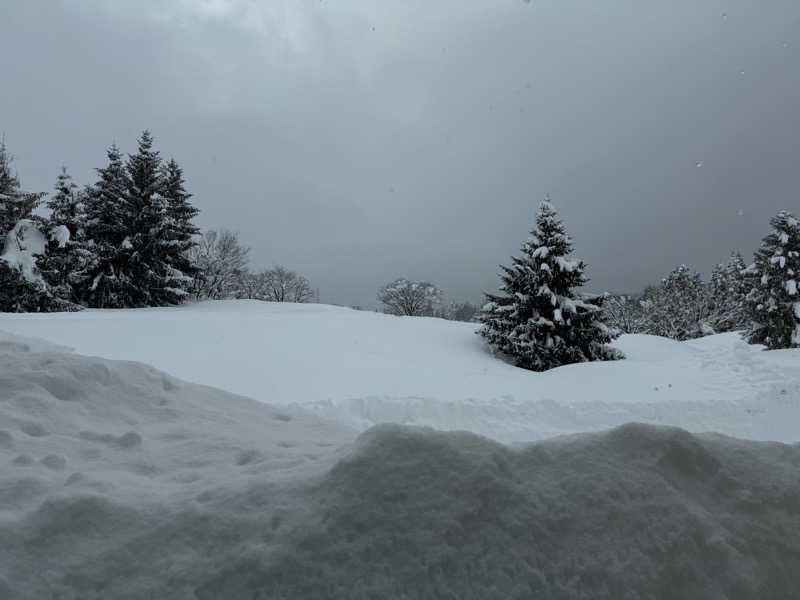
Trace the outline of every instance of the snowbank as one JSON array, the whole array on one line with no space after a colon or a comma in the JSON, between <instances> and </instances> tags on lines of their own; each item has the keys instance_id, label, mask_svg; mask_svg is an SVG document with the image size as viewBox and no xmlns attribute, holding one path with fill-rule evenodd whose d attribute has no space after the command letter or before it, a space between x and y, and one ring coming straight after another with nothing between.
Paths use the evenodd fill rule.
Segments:
<instances>
[{"instance_id":1,"label":"snowbank","mask_svg":"<svg viewBox=\"0 0 800 600\"><path fill-rule=\"evenodd\" d=\"M157 537L168 524L164 516L175 512L181 528L192 515L209 519L214 515L202 509L204 503L250 485L269 486L285 477L302 475L336 447L353 439L355 431L294 410L274 407L207 387L183 382L143 364L83 357L39 341L0 333L0 573L0 598L59 597L55 590L87 589L79 581L68 581L74 570L117 552L126 552L125 545L150 534ZM132 591L128 595L92 592L89 597L145 597ZM171 565L165 565L153 580L164 586ZM157 555L160 541L140 551ZM207 535L199 530L184 535ZM131 550L134 562L141 558ZM87 597L78 593L66 597Z\"/></svg>"},{"instance_id":2,"label":"snowbank","mask_svg":"<svg viewBox=\"0 0 800 600\"><path fill-rule=\"evenodd\" d=\"M180 378L232 391L271 404L294 405L360 430L385 422L422 425L448 430L469 430L503 442L539 440L557 435L608 428L632 421L679 426L695 432L714 431L751 439L793 442L800 438L800 350L764 352L741 341L737 334L724 334L684 343L647 335L623 336L614 344L628 356L624 361L571 365L540 374L521 370L490 355L472 325L427 318L402 318L323 305L280 304L251 301L206 302L172 309L83 311L79 313L0 315L0 329L47 339L76 348L79 353L151 363Z\"/></svg>"},{"instance_id":3,"label":"snowbank","mask_svg":"<svg viewBox=\"0 0 800 600\"><path fill-rule=\"evenodd\" d=\"M422 598L501 599L512 598L790 598L800 586L800 446L752 442L645 425L628 425L609 431L510 447L473 434L388 425L372 428L354 441L356 432L311 416L180 381L145 365L84 357L22 340L0 337L0 597L81 599Z\"/></svg>"}]
</instances>

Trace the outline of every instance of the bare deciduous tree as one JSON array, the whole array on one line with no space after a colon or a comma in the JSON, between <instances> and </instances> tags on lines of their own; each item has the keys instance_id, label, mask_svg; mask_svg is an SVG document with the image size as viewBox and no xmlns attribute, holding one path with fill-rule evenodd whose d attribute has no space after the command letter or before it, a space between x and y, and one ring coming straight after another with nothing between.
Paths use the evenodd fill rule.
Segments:
<instances>
[{"instance_id":1,"label":"bare deciduous tree","mask_svg":"<svg viewBox=\"0 0 800 600\"><path fill-rule=\"evenodd\" d=\"M404 316L432 316L436 308L441 304L442 292L437 286L428 282L420 282L410 281L404 278L400 278L383 286L377 293L378 300L383 303L387 313Z\"/></svg>"},{"instance_id":2,"label":"bare deciduous tree","mask_svg":"<svg viewBox=\"0 0 800 600\"><path fill-rule=\"evenodd\" d=\"M276 265L271 269L256 273L246 273L242 278L241 288L239 297L276 302L289 302L304 303L311 302L316 295L309 281L303 276L280 265Z\"/></svg>"},{"instance_id":3,"label":"bare deciduous tree","mask_svg":"<svg viewBox=\"0 0 800 600\"><path fill-rule=\"evenodd\" d=\"M238 234L227 230L210 230L200 235L196 245L189 252L189 256L192 262L199 270L191 287L191 293L198 299L221 299L236 296L243 275L247 270L249 248L239 242Z\"/></svg>"},{"instance_id":4,"label":"bare deciduous tree","mask_svg":"<svg viewBox=\"0 0 800 600\"><path fill-rule=\"evenodd\" d=\"M608 294L603 304L603 312L604 320L610 325L625 334L646 332L648 325L644 309L638 299L628 295L620 295Z\"/></svg>"}]
</instances>

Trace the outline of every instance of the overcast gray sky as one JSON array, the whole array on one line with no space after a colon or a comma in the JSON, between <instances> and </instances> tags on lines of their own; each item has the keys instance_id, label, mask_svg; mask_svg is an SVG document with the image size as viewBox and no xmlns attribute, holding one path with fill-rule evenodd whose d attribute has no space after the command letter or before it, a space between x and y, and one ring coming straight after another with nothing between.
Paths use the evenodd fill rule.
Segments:
<instances>
[{"instance_id":1,"label":"overcast gray sky","mask_svg":"<svg viewBox=\"0 0 800 600\"><path fill-rule=\"evenodd\" d=\"M683 262L706 272L735 248L750 256L777 209L800 209L800 3L796 0L402 0L113 0L1 0L0 5L0 125L26 190L50 190L63 163L80 184L92 182L112 141L130 153L141 130L149 127L163 156L178 159L200 210L199 225L235 229L252 249L253 268L282 263L308 276L327 302L371 305L378 285L398 276L435 281L453 299L480 299L480 292L497 288L496 267L519 249L540 200L549 193L589 268L591 290L635 291Z\"/></svg>"}]
</instances>

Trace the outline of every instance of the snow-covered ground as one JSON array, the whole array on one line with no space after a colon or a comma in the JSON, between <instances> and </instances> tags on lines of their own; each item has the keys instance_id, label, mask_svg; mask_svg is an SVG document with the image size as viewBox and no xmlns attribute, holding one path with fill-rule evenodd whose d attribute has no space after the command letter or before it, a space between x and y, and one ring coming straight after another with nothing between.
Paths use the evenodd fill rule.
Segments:
<instances>
[{"instance_id":1,"label":"snow-covered ground","mask_svg":"<svg viewBox=\"0 0 800 600\"><path fill-rule=\"evenodd\" d=\"M145 362L185 380L213 386L271 404L300 407L361 431L382 422L426 425L445 430L468 430L503 442L539 440L561 434L603 429L633 421L678 426L695 432L713 431L744 438L793 442L800 439L800 354L797 350L764 352L741 341L737 334L723 334L685 343L644 335L623 336L615 343L629 357L625 361L571 365L543 373L526 372L489 355L472 325L425 318L402 318L323 305L299 305L241 301L203 303L168 309L85 311L78 313L1 315L0 330L47 339L88 355Z\"/></svg>"},{"instance_id":2,"label":"snow-covered ground","mask_svg":"<svg viewBox=\"0 0 800 600\"><path fill-rule=\"evenodd\" d=\"M81 356L41 341L0 333L0 598L13 600L188 599L318 598L601 599L640 598L764 599L793 598L800 584L800 445L742 441L713 434L694 435L678 429L631 424L605 432L572 436L512 447L472 434L382 424L361 434L331 421L180 380L144 364ZM356 315L391 331L397 322L410 325L420 339L405 337L395 350L425 347L438 338L474 342L467 327ZM652 362L691 363L676 347L645 339L653 347ZM492 360L475 349L452 352L492 372ZM158 328L150 327L151 344L165 357L180 345L156 336ZM311 310L294 312L295 329L324 322ZM150 319L133 312L118 313L130 333ZM299 377L301 367L281 375L265 361L264 378ZM406 356L403 373L434 372ZM198 330L203 330L203 311L188 309ZM605 382L593 369L573 369L563 382L584 372ZM351 318L345 311L319 309L345 323ZM687 355L701 358L713 352L688 345ZM444 360L448 373L458 372L457 360ZM102 323L106 313L87 314L86 320ZM265 316L250 323L266 328L271 320ZM211 319L219 329L227 311ZM300 378L298 390L314 387ZM246 346L231 339L228 349ZM189 333L188 318L180 330Z\"/></svg>"}]
</instances>

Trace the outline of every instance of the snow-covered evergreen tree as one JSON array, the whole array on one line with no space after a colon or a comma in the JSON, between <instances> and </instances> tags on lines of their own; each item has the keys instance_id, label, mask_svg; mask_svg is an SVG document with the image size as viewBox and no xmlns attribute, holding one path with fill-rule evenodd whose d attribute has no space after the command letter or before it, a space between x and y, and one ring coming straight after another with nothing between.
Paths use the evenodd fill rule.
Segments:
<instances>
[{"instance_id":1,"label":"snow-covered evergreen tree","mask_svg":"<svg viewBox=\"0 0 800 600\"><path fill-rule=\"evenodd\" d=\"M8 152L4 141L0 140L0 251L4 246L6 235L13 229L20 220L30 218L34 210L46 194L42 193L31 193L22 191L18 177L11 169L12 158Z\"/></svg>"},{"instance_id":2,"label":"snow-covered evergreen tree","mask_svg":"<svg viewBox=\"0 0 800 600\"><path fill-rule=\"evenodd\" d=\"M55 192L47 202L47 207L51 210L50 220L68 227L72 236L76 238L85 226L85 206L82 198L78 192L78 188L64 165L62 167L54 187Z\"/></svg>"},{"instance_id":3,"label":"snow-covered evergreen tree","mask_svg":"<svg viewBox=\"0 0 800 600\"><path fill-rule=\"evenodd\" d=\"M96 257L96 264L80 287L79 298L89 306L99 308L118 308L127 306L126 299L132 295L134 285L125 269L129 247L127 240L131 211L127 201L128 179L120 150L113 144L107 151L107 165L97 170L100 179L90 188L87 198L86 221L86 235Z\"/></svg>"},{"instance_id":4,"label":"snow-covered evergreen tree","mask_svg":"<svg viewBox=\"0 0 800 600\"><path fill-rule=\"evenodd\" d=\"M41 230L42 223L40 219L20 219L7 235L0 256L0 312L44 312L73 310L80 308L71 303L63 301L54 295L38 268L38 263L46 254L49 236ZM64 234L65 228L57 228L50 233L58 245L64 244L69 237Z\"/></svg>"},{"instance_id":5,"label":"snow-covered evergreen tree","mask_svg":"<svg viewBox=\"0 0 800 600\"><path fill-rule=\"evenodd\" d=\"M193 223L193 219L200 212L188 202L191 196L186 190L182 170L175 160L171 159L163 168L162 177L163 187L161 194L166 200L166 213L165 236L168 244L165 248L165 260L168 268L167 275L169 285L175 289L175 301L183 300L199 268L190 261L189 252L196 244L195 237L200 231Z\"/></svg>"},{"instance_id":6,"label":"snow-covered evergreen tree","mask_svg":"<svg viewBox=\"0 0 800 600\"><path fill-rule=\"evenodd\" d=\"M55 186L55 192L51 197L47 205L51 212L48 222L48 227L53 234L47 246L47 251L38 261L39 268L44 278L56 296L68 302L77 302L79 285L86 279L94 268L97 262L93 244L88 243L86 238L87 218L87 191L79 189L63 166Z\"/></svg>"},{"instance_id":7,"label":"snow-covered evergreen tree","mask_svg":"<svg viewBox=\"0 0 800 600\"><path fill-rule=\"evenodd\" d=\"M47 238L41 231L47 227L44 220L32 214L45 194L22 192L18 176L11 170L11 158L3 141L0 139L0 311L40 311L59 310L59 303L55 301L49 288L43 279L36 265L37 258L45 253Z\"/></svg>"},{"instance_id":8,"label":"snow-covered evergreen tree","mask_svg":"<svg viewBox=\"0 0 800 600\"><path fill-rule=\"evenodd\" d=\"M127 205L127 236L122 245L128 276L133 284L124 300L126 306L157 306L177 303L176 290L171 284L171 273L168 261L168 247L166 215L166 199L161 195L163 184L159 152L153 149L153 139L149 131L145 130L139 138L137 153L129 155L126 166L128 176Z\"/></svg>"},{"instance_id":9,"label":"snow-covered evergreen tree","mask_svg":"<svg viewBox=\"0 0 800 600\"><path fill-rule=\"evenodd\" d=\"M709 324L711 309L711 301L709 291L699 274L686 265L679 265L662 282L660 286L647 287L641 299L647 325L645 331L650 334L667 337L681 341L701 337L715 332Z\"/></svg>"},{"instance_id":10,"label":"snow-covered evergreen tree","mask_svg":"<svg viewBox=\"0 0 800 600\"><path fill-rule=\"evenodd\" d=\"M755 261L746 271L752 286L746 298L745 305L751 324L745 336L749 343L765 345L769 349L800 347L800 296L798 292L798 278L800 274L800 223L790 212L782 211L771 219L772 232L764 238L755 256Z\"/></svg>"},{"instance_id":11,"label":"snow-covered evergreen tree","mask_svg":"<svg viewBox=\"0 0 800 600\"><path fill-rule=\"evenodd\" d=\"M740 253L733 252L726 263L717 265L712 272L709 284L709 289L711 305L711 313L709 317L709 323L715 332L719 333L736 330L744 329L749 322L746 315L745 306L745 300L748 290L744 272L746 265Z\"/></svg>"},{"instance_id":12,"label":"snow-covered evergreen tree","mask_svg":"<svg viewBox=\"0 0 800 600\"><path fill-rule=\"evenodd\" d=\"M541 206L536 218L536 228L522 246L520 257L513 257L511 266L502 266L500 294L488 296L479 318L482 323L478 333L486 339L492 348L515 359L518 366L537 371L541 371L569 363L622 358L622 354L607 345L616 336L616 331L604 324L602 318L602 297L582 297L575 290L588 281L583 261L568 258L574 248L552 204L545 200Z\"/></svg>"}]
</instances>

